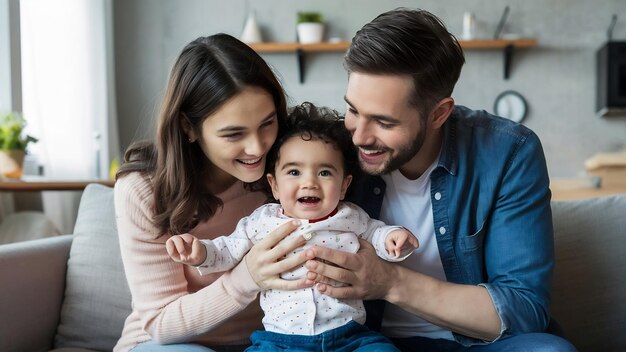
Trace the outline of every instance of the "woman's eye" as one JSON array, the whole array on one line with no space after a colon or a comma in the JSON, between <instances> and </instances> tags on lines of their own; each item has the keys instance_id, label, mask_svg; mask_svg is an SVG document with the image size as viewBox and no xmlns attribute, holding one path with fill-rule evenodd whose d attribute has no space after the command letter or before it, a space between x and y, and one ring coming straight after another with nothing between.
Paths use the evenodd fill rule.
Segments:
<instances>
[{"instance_id":1,"label":"woman's eye","mask_svg":"<svg viewBox=\"0 0 626 352\"><path fill-rule=\"evenodd\" d=\"M225 135L223 135L220 137L232 140L240 138L242 135L242 133L236 132L238 133L233 133Z\"/></svg>"},{"instance_id":2,"label":"woman's eye","mask_svg":"<svg viewBox=\"0 0 626 352\"><path fill-rule=\"evenodd\" d=\"M332 175L330 171L328 170L324 170L319 173L320 176L327 177Z\"/></svg>"},{"instance_id":3,"label":"woman's eye","mask_svg":"<svg viewBox=\"0 0 626 352\"><path fill-rule=\"evenodd\" d=\"M261 125L262 128L266 128L272 126L274 123L275 119L273 119L271 120L266 122Z\"/></svg>"}]
</instances>

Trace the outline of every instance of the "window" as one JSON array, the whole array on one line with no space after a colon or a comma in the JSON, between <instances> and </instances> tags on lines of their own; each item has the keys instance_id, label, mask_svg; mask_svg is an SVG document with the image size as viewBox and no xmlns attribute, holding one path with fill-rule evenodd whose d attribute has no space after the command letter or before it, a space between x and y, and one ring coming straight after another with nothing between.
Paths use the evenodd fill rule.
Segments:
<instances>
[{"instance_id":1,"label":"window","mask_svg":"<svg viewBox=\"0 0 626 352\"><path fill-rule=\"evenodd\" d=\"M41 140L30 148L43 166L45 175L56 179L91 179L108 177L108 166L111 160L110 145L117 146L116 116L113 89L114 85L113 74L111 29L111 0L20 0L23 112L29 124L29 132ZM114 128L108 128L112 121Z\"/></svg>"}]
</instances>

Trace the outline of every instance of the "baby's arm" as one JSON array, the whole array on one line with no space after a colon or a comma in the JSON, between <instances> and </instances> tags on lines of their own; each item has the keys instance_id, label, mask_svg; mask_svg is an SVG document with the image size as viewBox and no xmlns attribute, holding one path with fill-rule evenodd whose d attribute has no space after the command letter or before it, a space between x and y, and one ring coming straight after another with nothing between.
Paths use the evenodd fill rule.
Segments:
<instances>
[{"instance_id":1,"label":"baby's arm","mask_svg":"<svg viewBox=\"0 0 626 352\"><path fill-rule=\"evenodd\" d=\"M254 220L258 219L256 216L257 212L254 212L251 216L245 217L240 220L234 232L227 236L221 236L211 240L200 240L206 249L207 253L205 260L198 267L200 274L205 275L211 273L226 271L231 269L242 260L254 244L248 234L253 232L253 227L259 223Z\"/></svg>"},{"instance_id":2,"label":"baby's arm","mask_svg":"<svg viewBox=\"0 0 626 352\"><path fill-rule=\"evenodd\" d=\"M186 234L171 236L166 242L166 249L170 257L176 262L193 266L197 266L201 264L206 260L207 254L207 250L197 237L187 233Z\"/></svg>"},{"instance_id":3,"label":"baby's arm","mask_svg":"<svg viewBox=\"0 0 626 352\"><path fill-rule=\"evenodd\" d=\"M243 240L233 235L219 237L213 240L201 240L190 234L171 236L166 242L166 249L171 258L176 262L197 267L201 275L230 270L241 261L252 245L248 245L249 241Z\"/></svg>"},{"instance_id":4,"label":"baby's arm","mask_svg":"<svg viewBox=\"0 0 626 352\"><path fill-rule=\"evenodd\" d=\"M370 218L365 211L355 206L355 208L358 213L360 223L366 224L365 230L359 237L364 239L371 243L374 247L378 256L386 261L397 262L404 260L410 255L417 246L418 242L415 236L411 232L400 226L390 226L381 221ZM396 246L395 242L400 250L396 253ZM400 237L404 238L400 243ZM391 245L387 244L391 241Z\"/></svg>"},{"instance_id":5,"label":"baby's arm","mask_svg":"<svg viewBox=\"0 0 626 352\"><path fill-rule=\"evenodd\" d=\"M404 228L400 228L392 231L388 233L385 239L385 248L388 254L397 258L404 257L408 255L414 251L419 245L418 241L414 235L411 232Z\"/></svg>"},{"instance_id":6,"label":"baby's arm","mask_svg":"<svg viewBox=\"0 0 626 352\"><path fill-rule=\"evenodd\" d=\"M234 232L227 236L221 236L211 240L207 239L200 240L192 235L188 234L173 236L166 243L166 247L173 260L184 264L196 266L201 275L226 271L231 269L242 260L245 255L252 247L254 243L248 236L251 227L257 225L250 215L240 220Z\"/></svg>"}]
</instances>

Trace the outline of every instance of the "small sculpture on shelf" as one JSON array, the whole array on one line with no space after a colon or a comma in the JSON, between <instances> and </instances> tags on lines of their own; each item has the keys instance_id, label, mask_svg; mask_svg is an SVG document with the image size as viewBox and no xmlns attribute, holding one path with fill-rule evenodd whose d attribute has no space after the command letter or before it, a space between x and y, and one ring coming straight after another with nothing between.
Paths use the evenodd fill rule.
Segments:
<instances>
[{"instance_id":1,"label":"small sculpture on shelf","mask_svg":"<svg viewBox=\"0 0 626 352\"><path fill-rule=\"evenodd\" d=\"M255 12L253 10L249 15L244 26L240 39L244 42L248 44L261 43L263 42L261 31L257 21Z\"/></svg>"}]
</instances>

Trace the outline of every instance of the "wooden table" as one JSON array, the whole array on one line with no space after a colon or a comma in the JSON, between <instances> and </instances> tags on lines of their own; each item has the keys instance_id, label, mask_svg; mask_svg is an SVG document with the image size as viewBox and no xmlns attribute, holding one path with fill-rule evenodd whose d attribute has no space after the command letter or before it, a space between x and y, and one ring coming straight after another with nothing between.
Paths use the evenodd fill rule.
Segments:
<instances>
[{"instance_id":1,"label":"wooden table","mask_svg":"<svg viewBox=\"0 0 626 352\"><path fill-rule=\"evenodd\" d=\"M557 201L564 200L571 200L586 199L600 197L604 197L619 194L626 194L626 187L603 187L599 188L579 189L566 189L568 190L560 189L552 190L552 199Z\"/></svg>"},{"instance_id":2,"label":"wooden table","mask_svg":"<svg viewBox=\"0 0 626 352\"><path fill-rule=\"evenodd\" d=\"M591 178L580 178L576 179L555 179L551 181L552 200L572 200L585 199L608 196L618 194L626 194L626 185L602 185Z\"/></svg>"},{"instance_id":3,"label":"wooden table","mask_svg":"<svg viewBox=\"0 0 626 352\"><path fill-rule=\"evenodd\" d=\"M114 185L114 181L108 180L97 180L75 181L49 180L41 178L34 179L12 180L5 180L7 179L0 180L0 191L11 192L28 192L51 191L82 191L89 183L96 183L111 187Z\"/></svg>"}]
</instances>

